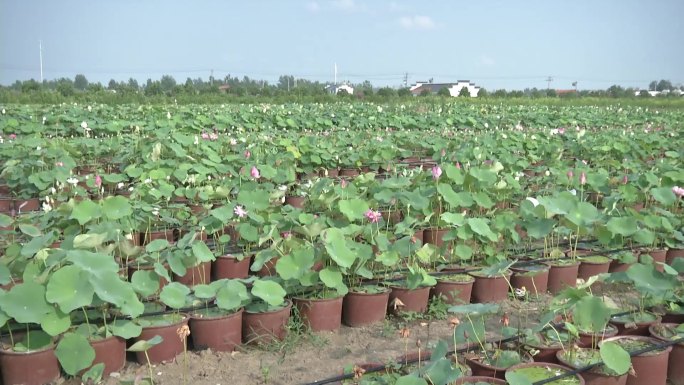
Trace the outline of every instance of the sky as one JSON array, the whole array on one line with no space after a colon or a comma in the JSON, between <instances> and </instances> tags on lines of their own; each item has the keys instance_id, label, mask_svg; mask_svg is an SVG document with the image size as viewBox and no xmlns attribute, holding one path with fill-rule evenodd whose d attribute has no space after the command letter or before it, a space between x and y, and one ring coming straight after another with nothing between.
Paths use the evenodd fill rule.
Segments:
<instances>
[{"instance_id":1,"label":"sky","mask_svg":"<svg viewBox=\"0 0 684 385\"><path fill-rule=\"evenodd\" d=\"M440 0L426 1L390 0L190 0L0 0L0 84L8 85L17 80L40 79L40 40L42 45L44 79L84 75L91 81L127 80L131 76L140 82L170 74L181 84L187 77L208 79L213 68L214 77L237 76L276 81L279 75L287 74L306 79L333 82L336 62L339 79L359 83L367 79L377 86L401 86L407 73L408 84L433 78L436 83L469 80L488 89L546 88L550 76L552 89L569 89L576 80L580 89L604 89L613 84L645 88L652 79L667 79L676 84L684 83L684 0L484 0L480 1Z\"/></svg>"}]
</instances>

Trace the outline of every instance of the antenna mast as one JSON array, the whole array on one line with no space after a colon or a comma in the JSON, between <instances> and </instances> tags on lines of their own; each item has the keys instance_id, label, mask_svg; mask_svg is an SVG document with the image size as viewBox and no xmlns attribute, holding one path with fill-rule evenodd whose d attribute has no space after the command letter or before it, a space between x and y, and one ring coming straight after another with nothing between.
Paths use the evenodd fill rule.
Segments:
<instances>
[{"instance_id":1,"label":"antenna mast","mask_svg":"<svg viewBox=\"0 0 684 385\"><path fill-rule=\"evenodd\" d=\"M334 66L334 84L337 85L337 65L335 61Z\"/></svg>"},{"instance_id":2,"label":"antenna mast","mask_svg":"<svg viewBox=\"0 0 684 385\"><path fill-rule=\"evenodd\" d=\"M43 82L43 66L42 47L42 40L39 40L39 46L40 64L40 77L41 85Z\"/></svg>"}]
</instances>

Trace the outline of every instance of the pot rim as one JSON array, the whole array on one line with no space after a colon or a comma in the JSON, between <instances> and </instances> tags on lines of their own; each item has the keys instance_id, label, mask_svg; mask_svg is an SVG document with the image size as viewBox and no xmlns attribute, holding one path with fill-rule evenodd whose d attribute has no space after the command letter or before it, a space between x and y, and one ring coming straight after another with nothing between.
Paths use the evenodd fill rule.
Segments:
<instances>
[{"instance_id":1,"label":"pot rim","mask_svg":"<svg viewBox=\"0 0 684 385\"><path fill-rule=\"evenodd\" d=\"M610 337L603 340L599 342L599 347L604 342L608 342L623 339L645 340L655 344L659 344L663 342L654 337L648 336L626 335L617 335L619 336ZM649 352L645 357L652 356L658 356L665 353L669 353L672 350L673 346L669 346L662 348L662 350L654 350ZM642 354L634 356L632 357L640 357L645 356Z\"/></svg>"},{"instance_id":2,"label":"pot rim","mask_svg":"<svg viewBox=\"0 0 684 385\"><path fill-rule=\"evenodd\" d=\"M233 317L244 312L244 307L242 307L237 310L230 311L230 313L214 316L197 316L197 313L188 313L189 320L198 321L210 321Z\"/></svg>"},{"instance_id":3,"label":"pot rim","mask_svg":"<svg viewBox=\"0 0 684 385\"><path fill-rule=\"evenodd\" d=\"M245 314L271 314L281 312L285 310L290 311L293 304L292 300L288 299L284 299L286 304L284 307L274 310L264 312L260 312L250 311L246 309L244 311Z\"/></svg>"},{"instance_id":4,"label":"pot rim","mask_svg":"<svg viewBox=\"0 0 684 385\"><path fill-rule=\"evenodd\" d=\"M314 302L318 303L325 302L330 302L342 300L345 297L343 296L338 295L338 296L331 298L313 298L293 297L292 299L295 304L302 302Z\"/></svg>"},{"instance_id":5,"label":"pot rim","mask_svg":"<svg viewBox=\"0 0 684 385\"><path fill-rule=\"evenodd\" d=\"M48 345L40 349L36 350L29 350L21 352L17 352L10 349L6 349L0 346L0 355L4 354L7 355L14 355L19 356L35 354L42 353L50 350L54 350L56 346L54 342L54 341Z\"/></svg>"}]
</instances>

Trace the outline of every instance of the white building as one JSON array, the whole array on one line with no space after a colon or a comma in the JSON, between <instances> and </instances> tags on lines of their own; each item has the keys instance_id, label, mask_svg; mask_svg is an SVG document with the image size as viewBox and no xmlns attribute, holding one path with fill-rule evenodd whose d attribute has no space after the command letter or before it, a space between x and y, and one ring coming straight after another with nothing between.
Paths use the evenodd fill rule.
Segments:
<instances>
[{"instance_id":1,"label":"white building","mask_svg":"<svg viewBox=\"0 0 684 385\"><path fill-rule=\"evenodd\" d=\"M331 94L336 94L343 90L347 92L348 94L353 95L354 91L354 89L351 85L347 84L335 84L333 85L327 85L325 89Z\"/></svg>"},{"instance_id":2,"label":"white building","mask_svg":"<svg viewBox=\"0 0 684 385\"><path fill-rule=\"evenodd\" d=\"M410 87L409 91L416 97L426 91L434 94L438 93L442 88L447 88L451 97L458 97L463 89L467 89L471 97L477 97L480 87L476 85L468 80L459 80L455 83L440 83L422 82L418 82Z\"/></svg>"}]
</instances>

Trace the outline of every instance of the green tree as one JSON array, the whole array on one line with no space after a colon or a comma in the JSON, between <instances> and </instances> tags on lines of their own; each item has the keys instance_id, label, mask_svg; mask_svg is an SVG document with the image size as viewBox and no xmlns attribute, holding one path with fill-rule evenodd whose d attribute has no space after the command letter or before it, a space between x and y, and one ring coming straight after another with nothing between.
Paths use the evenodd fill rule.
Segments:
<instances>
[{"instance_id":1,"label":"green tree","mask_svg":"<svg viewBox=\"0 0 684 385\"><path fill-rule=\"evenodd\" d=\"M57 92L58 92L63 96L67 97L68 96L72 96L74 93L74 88L73 83L69 80L71 79L60 79L57 83L56 88Z\"/></svg>"},{"instance_id":2,"label":"green tree","mask_svg":"<svg viewBox=\"0 0 684 385\"><path fill-rule=\"evenodd\" d=\"M176 85L176 80L170 75L163 75L160 81L160 85L161 91L166 93L172 91L173 89Z\"/></svg>"},{"instance_id":3,"label":"green tree","mask_svg":"<svg viewBox=\"0 0 684 385\"><path fill-rule=\"evenodd\" d=\"M377 96L386 97L392 97L396 95L397 93L395 90L389 87L385 87L378 89L378 91L376 93Z\"/></svg>"},{"instance_id":4,"label":"green tree","mask_svg":"<svg viewBox=\"0 0 684 385\"><path fill-rule=\"evenodd\" d=\"M459 97L469 97L471 96L469 91L467 87L463 87L459 92Z\"/></svg>"},{"instance_id":5,"label":"green tree","mask_svg":"<svg viewBox=\"0 0 684 385\"><path fill-rule=\"evenodd\" d=\"M448 88L447 87L443 87L439 89L437 93L438 96L448 97L452 96L451 95Z\"/></svg>"},{"instance_id":6,"label":"green tree","mask_svg":"<svg viewBox=\"0 0 684 385\"><path fill-rule=\"evenodd\" d=\"M479 97L487 97L488 95L488 93L486 89L484 88L480 88L477 95Z\"/></svg>"},{"instance_id":7,"label":"green tree","mask_svg":"<svg viewBox=\"0 0 684 385\"><path fill-rule=\"evenodd\" d=\"M402 88L397 91L397 96L401 97L405 97L410 96L412 95L409 89L407 88Z\"/></svg>"},{"instance_id":8,"label":"green tree","mask_svg":"<svg viewBox=\"0 0 684 385\"><path fill-rule=\"evenodd\" d=\"M649 90L654 91L657 89L658 82L656 80L649 82Z\"/></svg>"},{"instance_id":9,"label":"green tree","mask_svg":"<svg viewBox=\"0 0 684 385\"><path fill-rule=\"evenodd\" d=\"M86 77L82 74L77 74L74 79L74 81L73 85L75 89L83 91L87 88L89 82L88 81Z\"/></svg>"},{"instance_id":10,"label":"green tree","mask_svg":"<svg viewBox=\"0 0 684 385\"><path fill-rule=\"evenodd\" d=\"M549 97L557 97L557 94L555 90L553 89L547 89L546 92L546 96Z\"/></svg>"},{"instance_id":11,"label":"green tree","mask_svg":"<svg viewBox=\"0 0 684 385\"><path fill-rule=\"evenodd\" d=\"M134 90L134 91L138 91L140 88L138 83L136 79L132 78L129 78L128 83L128 87Z\"/></svg>"},{"instance_id":12,"label":"green tree","mask_svg":"<svg viewBox=\"0 0 684 385\"><path fill-rule=\"evenodd\" d=\"M114 79L111 79L108 84L108 87L106 87L110 90L114 90L118 88L118 84L117 83Z\"/></svg>"},{"instance_id":13,"label":"green tree","mask_svg":"<svg viewBox=\"0 0 684 385\"><path fill-rule=\"evenodd\" d=\"M669 90L673 89L672 83L668 80L664 80L664 79L658 82L656 86L656 90L659 91Z\"/></svg>"}]
</instances>

